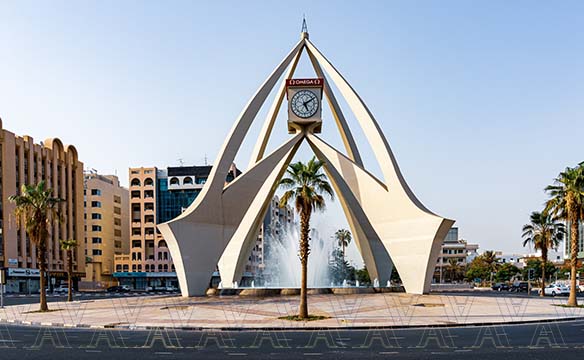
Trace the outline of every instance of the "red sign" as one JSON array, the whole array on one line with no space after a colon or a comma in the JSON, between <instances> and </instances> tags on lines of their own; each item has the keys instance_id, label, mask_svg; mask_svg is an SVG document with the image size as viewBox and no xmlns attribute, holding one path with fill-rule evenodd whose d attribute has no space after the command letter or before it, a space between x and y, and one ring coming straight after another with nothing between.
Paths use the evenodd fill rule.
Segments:
<instances>
[{"instance_id":1,"label":"red sign","mask_svg":"<svg viewBox=\"0 0 584 360\"><path fill-rule=\"evenodd\" d=\"M286 86L316 86L320 87L324 84L324 80L321 78L313 78L311 79L287 79L286 82Z\"/></svg>"}]
</instances>

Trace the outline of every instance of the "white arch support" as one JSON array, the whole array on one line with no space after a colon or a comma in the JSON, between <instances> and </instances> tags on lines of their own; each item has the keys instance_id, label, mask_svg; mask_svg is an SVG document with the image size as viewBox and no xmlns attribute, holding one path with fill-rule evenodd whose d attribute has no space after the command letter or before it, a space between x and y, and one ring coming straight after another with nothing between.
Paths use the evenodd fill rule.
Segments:
<instances>
[{"instance_id":1,"label":"white arch support","mask_svg":"<svg viewBox=\"0 0 584 360\"><path fill-rule=\"evenodd\" d=\"M167 242L173 258L183 296L204 295L213 271L218 265L223 285L227 287L240 278L268 204L276 191L278 183L301 143L306 140L317 157L325 163L325 170L337 194L357 244L372 278L377 278L382 284L389 280L393 266L397 268L407 292L420 294L428 292L442 241L454 222L431 212L417 199L405 181L381 128L360 97L344 78L308 39L308 33L303 33L300 40L262 85L243 110L222 147L204 189L186 211L175 219L158 226ZM250 168L228 185L224 184L229 168L258 112L284 72L286 80L293 75L305 47L317 76L325 79L324 90L348 155L343 154L315 135L310 126L304 127L265 158L264 154L285 94L285 87L282 83L269 110L251 157ZM356 143L335 95L328 83L325 73L339 90L362 127L383 172L384 180L379 180L365 169Z\"/></svg>"}]
</instances>

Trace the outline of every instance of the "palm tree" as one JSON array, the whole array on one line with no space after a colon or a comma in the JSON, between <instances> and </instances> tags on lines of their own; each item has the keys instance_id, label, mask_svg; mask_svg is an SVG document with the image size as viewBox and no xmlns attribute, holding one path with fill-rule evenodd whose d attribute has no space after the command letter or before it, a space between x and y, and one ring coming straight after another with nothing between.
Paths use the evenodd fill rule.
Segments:
<instances>
[{"instance_id":1,"label":"palm tree","mask_svg":"<svg viewBox=\"0 0 584 360\"><path fill-rule=\"evenodd\" d=\"M344 229L340 229L335 232L335 237L337 241L339 246L341 246L342 250L343 258L345 257L345 248L351 243L352 237L351 232L348 230Z\"/></svg>"},{"instance_id":2,"label":"palm tree","mask_svg":"<svg viewBox=\"0 0 584 360\"><path fill-rule=\"evenodd\" d=\"M287 170L287 176L280 181L280 186L287 190L282 196L280 200L280 207L285 207L288 202L293 200L295 208L300 216L300 225L299 256L301 263L302 274L301 275L301 294L299 313L299 319L308 319L307 289L307 271L308 257L310 253L309 239L310 223L311 214L315 210L324 210L325 206L325 200L322 194L330 196L331 201L334 197L332 189L325 175L322 171L323 162L317 160L313 157L309 162L305 164L301 162L290 164Z\"/></svg>"},{"instance_id":3,"label":"palm tree","mask_svg":"<svg viewBox=\"0 0 584 360\"><path fill-rule=\"evenodd\" d=\"M30 240L36 245L37 253L37 261L40 272L40 312L48 311L46 296L46 278L45 274L47 270L46 252L47 250L47 239L49 235L49 229L54 221L60 220L60 216L58 210L58 204L64 200L52 196L53 190L45 187L45 181L40 181L37 186L29 185L23 185L21 189L21 194L10 196L9 201L16 204L15 214L18 224L24 223L27 234Z\"/></svg>"},{"instance_id":4,"label":"palm tree","mask_svg":"<svg viewBox=\"0 0 584 360\"><path fill-rule=\"evenodd\" d=\"M496 255L497 254L493 251L485 251L484 253L480 255L482 261L484 262L485 266L488 270L491 275L491 283L492 281L492 275L498 270L499 260Z\"/></svg>"},{"instance_id":5,"label":"palm tree","mask_svg":"<svg viewBox=\"0 0 584 360\"><path fill-rule=\"evenodd\" d=\"M545 284L546 274L545 270L548 258L548 251L551 247L556 250L564 236L565 230L564 224L560 223L548 212L544 210L543 212L532 212L530 218L530 223L523 226L523 232L522 236L524 239L523 244L524 248L528 244L532 244L535 250L541 250L542 256L542 275L541 286L542 290L540 295L545 297Z\"/></svg>"},{"instance_id":6,"label":"palm tree","mask_svg":"<svg viewBox=\"0 0 584 360\"><path fill-rule=\"evenodd\" d=\"M569 306L578 306L576 294L577 286L577 262L578 250L579 230L578 226L580 221L584 220L584 162L573 168L568 167L554 179L554 184L546 187L545 190L550 197L546 204L546 210L551 212L555 217L566 220L570 227L570 244L571 254L570 258L571 270L571 282L570 293L567 304Z\"/></svg>"},{"instance_id":7,"label":"palm tree","mask_svg":"<svg viewBox=\"0 0 584 360\"><path fill-rule=\"evenodd\" d=\"M66 251L67 255L67 263L68 285L68 302L73 302L72 285L73 261L73 251L78 245L78 241L71 239L69 240L60 240L61 248L62 250Z\"/></svg>"},{"instance_id":8,"label":"palm tree","mask_svg":"<svg viewBox=\"0 0 584 360\"><path fill-rule=\"evenodd\" d=\"M451 279L451 282L452 284L459 273L461 268L458 262L458 259L454 258L450 258L448 261L448 265Z\"/></svg>"}]
</instances>

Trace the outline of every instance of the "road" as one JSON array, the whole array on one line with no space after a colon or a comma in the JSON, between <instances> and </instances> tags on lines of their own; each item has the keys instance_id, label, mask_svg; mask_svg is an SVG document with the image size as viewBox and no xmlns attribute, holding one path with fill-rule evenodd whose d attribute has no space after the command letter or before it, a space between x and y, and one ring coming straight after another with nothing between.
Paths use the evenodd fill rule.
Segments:
<instances>
[{"instance_id":1,"label":"road","mask_svg":"<svg viewBox=\"0 0 584 360\"><path fill-rule=\"evenodd\" d=\"M477 357L481 359L501 359L505 358L522 359L582 359L584 352L584 320L563 322L492 327L425 328L415 329L324 331L270 331L266 332L250 331L227 332L171 331L153 329L149 331L98 329L71 329L28 327L0 324L0 359L70 359L74 358L103 359L215 359L246 358L283 359L318 358L331 359L378 358L441 359L457 359Z\"/></svg>"},{"instance_id":2,"label":"road","mask_svg":"<svg viewBox=\"0 0 584 360\"><path fill-rule=\"evenodd\" d=\"M123 297L134 296L170 295L176 295L176 293L153 293L149 294L143 293L74 293L74 300L78 301L85 300L92 300ZM39 295L27 295L5 294L4 299L4 305L7 306L11 305L34 304L39 302ZM66 301L67 297L67 294L49 294L47 298L47 302L53 302Z\"/></svg>"}]
</instances>

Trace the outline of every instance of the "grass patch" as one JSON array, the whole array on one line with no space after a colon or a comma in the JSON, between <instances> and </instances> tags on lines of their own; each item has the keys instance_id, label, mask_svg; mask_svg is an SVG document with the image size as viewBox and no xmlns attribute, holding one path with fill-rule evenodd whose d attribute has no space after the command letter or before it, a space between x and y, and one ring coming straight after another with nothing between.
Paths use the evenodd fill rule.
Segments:
<instances>
[{"instance_id":1,"label":"grass patch","mask_svg":"<svg viewBox=\"0 0 584 360\"><path fill-rule=\"evenodd\" d=\"M445 305L441 303L416 303L418 304L414 304L411 306L422 307L444 307Z\"/></svg>"},{"instance_id":2,"label":"grass patch","mask_svg":"<svg viewBox=\"0 0 584 360\"><path fill-rule=\"evenodd\" d=\"M297 321L315 321L328 319L331 317L319 315L309 315L308 318L301 318L297 315L290 315L288 316L279 317L277 318L282 320Z\"/></svg>"},{"instance_id":3,"label":"grass patch","mask_svg":"<svg viewBox=\"0 0 584 360\"><path fill-rule=\"evenodd\" d=\"M576 306L570 306L566 304L553 304L551 305L560 307L569 308L584 308L584 305L582 304L580 304Z\"/></svg>"},{"instance_id":4,"label":"grass patch","mask_svg":"<svg viewBox=\"0 0 584 360\"><path fill-rule=\"evenodd\" d=\"M26 314L43 313L48 313L52 312L61 311L61 309L50 309L46 311L37 310L25 312L22 314Z\"/></svg>"}]
</instances>

